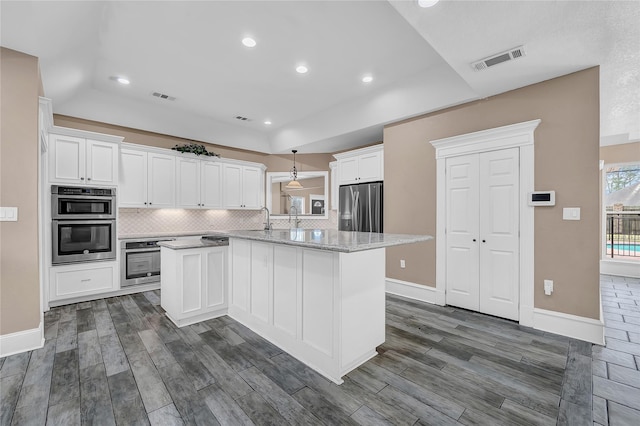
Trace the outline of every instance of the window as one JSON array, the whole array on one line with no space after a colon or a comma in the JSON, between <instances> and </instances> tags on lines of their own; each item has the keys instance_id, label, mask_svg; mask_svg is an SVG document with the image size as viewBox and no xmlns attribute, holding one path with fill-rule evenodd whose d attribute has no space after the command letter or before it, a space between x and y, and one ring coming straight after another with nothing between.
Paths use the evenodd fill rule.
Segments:
<instances>
[{"instance_id":1,"label":"window","mask_svg":"<svg viewBox=\"0 0 640 426\"><path fill-rule=\"evenodd\" d=\"M621 260L640 260L640 163L631 163L618 165L607 165L605 169L603 202L606 214L605 235L605 246L604 251L607 258Z\"/></svg>"}]
</instances>

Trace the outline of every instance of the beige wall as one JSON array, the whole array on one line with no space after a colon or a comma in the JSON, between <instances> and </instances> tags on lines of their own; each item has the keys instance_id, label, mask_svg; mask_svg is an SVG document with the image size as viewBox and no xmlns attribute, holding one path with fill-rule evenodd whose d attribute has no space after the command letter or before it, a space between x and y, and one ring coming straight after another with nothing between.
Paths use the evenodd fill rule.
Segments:
<instances>
[{"instance_id":1,"label":"beige wall","mask_svg":"<svg viewBox=\"0 0 640 426\"><path fill-rule=\"evenodd\" d=\"M428 141L536 119L542 120L535 133L535 189L556 191L556 206L535 209L535 307L593 318L599 318L599 171L599 68L583 71L407 121L387 126L384 131L385 161L385 232L427 233L436 236L436 170L435 151ZM387 277L435 287L435 241L425 243L387 249ZM581 207L581 220L576 222L562 221L562 207ZM554 279L554 293L550 296L544 296L543 279ZM406 269L399 269L399 259L406 259Z\"/></svg>"},{"instance_id":2,"label":"beige wall","mask_svg":"<svg viewBox=\"0 0 640 426\"><path fill-rule=\"evenodd\" d=\"M634 162L640 161L640 141L631 143L600 147L600 160L603 160L607 164L612 164Z\"/></svg>"},{"instance_id":3,"label":"beige wall","mask_svg":"<svg viewBox=\"0 0 640 426\"><path fill-rule=\"evenodd\" d=\"M197 141L135 129L56 114L54 118L54 124L58 126L102 133L124 137L124 142L157 147L170 149L177 144L196 143L204 145L208 151L217 153L226 158L262 163L267 166L267 171L289 171L293 164L293 154L273 155L239 149ZM296 163L299 171L306 171L329 170L328 162L335 160L330 154L296 154Z\"/></svg>"},{"instance_id":4,"label":"beige wall","mask_svg":"<svg viewBox=\"0 0 640 426\"><path fill-rule=\"evenodd\" d=\"M273 155L238 149L196 141L129 128L60 115L54 115L54 124L58 126L102 133L124 137L124 142L157 147L170 149L177 144L196 143L204 145L208 151L217 153L226 158L262 163L267 166L267 172L289 172L293 165L293 154ZM310 171L330 171L328 163L335 160L331 154L296 154L296 165L299 172Z\"/></svg>"},{"instance_id":5,"label":"beige wall","mask_svg":"<svg viewBox=\"0 0 640 426\"><path fill-rule=\"evenodd\" d=\"M40 82L37 58L4 48L0 49L0 206L18 207L18 222L0 222L0 335L37 328L40 320L40 292L38 262L38 199L38 115Z\"/></svg>"}]
</instances>

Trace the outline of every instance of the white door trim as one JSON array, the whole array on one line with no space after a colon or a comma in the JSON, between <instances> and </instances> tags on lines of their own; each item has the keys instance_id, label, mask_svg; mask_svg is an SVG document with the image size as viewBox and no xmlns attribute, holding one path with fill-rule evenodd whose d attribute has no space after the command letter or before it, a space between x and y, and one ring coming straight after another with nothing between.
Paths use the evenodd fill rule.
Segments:
<instances>
[{"instance_id":1,"label":"white door trim","mask_svg":"<svg viewBox=\"0 0 640 426\"><path fill-rule=\"evenodd\" d=\"M534 120L432 141L430 142L436 151L437 182L436 233L436 291L444 293L446 288L446 246L445 235L446 213L446 198L445 160L449 157L516 147L520 148L520 285L520 305L519 320L520 324L532 327L534 323L534 208L527 204L527 195L534 190L534 131L542 120Z\"/></svg>"}]
</instances>

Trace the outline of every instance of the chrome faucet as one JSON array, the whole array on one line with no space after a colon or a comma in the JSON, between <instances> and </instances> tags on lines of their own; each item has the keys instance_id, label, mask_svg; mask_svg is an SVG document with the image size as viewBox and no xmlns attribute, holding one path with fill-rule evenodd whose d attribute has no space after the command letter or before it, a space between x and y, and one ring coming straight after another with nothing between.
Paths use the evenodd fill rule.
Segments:
<instances>
[{"instance_id":1,"label":"chrome faucet","mask_svg":"<svg viewBox=\"0 0 640 426\"><path fill-rule=\"evenodd\" d=\"M272 225L270 221L270 213L269 209L265 206L266 207L262 207L261 211L262 210L266 211L266 222L263 224L265 225L264 229L265 231L269 231L272 230Z\"/></svg>"},{"instance_id":2,"label":"chrome faucet","mask_svg":"<svg viewBox=\"0 0 640 426\"><path fill-rule=\"evenodd\" d=\"M300 221L298 218L298 210L296 206L295 205L291 205L289 211L289 223L291 223L291 218L292 210L296 209L295 210L295 214L294 219L295 219L294 224L295 224L295 228L298 228L300 223Z\"/></svg>"}]
</instances>

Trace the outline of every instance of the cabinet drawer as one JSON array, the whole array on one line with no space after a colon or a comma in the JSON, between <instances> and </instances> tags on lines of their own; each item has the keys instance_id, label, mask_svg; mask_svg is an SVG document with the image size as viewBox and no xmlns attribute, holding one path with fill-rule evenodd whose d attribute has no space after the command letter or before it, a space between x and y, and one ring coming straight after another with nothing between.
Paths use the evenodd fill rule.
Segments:
<instances>
[{"instance_id":1,"label":"cabinet drawer","mask_svg":"<svg viewBox=\"0 0 640 426\"><path fill-rule=\"evenodd\" d=\"M114 289L115 278L113 266L88 269L71 270L67 269L59 270L52 268L51 273L51 290L50 299L55 300L109 291Z\"/></svg>"}]
</instances>

